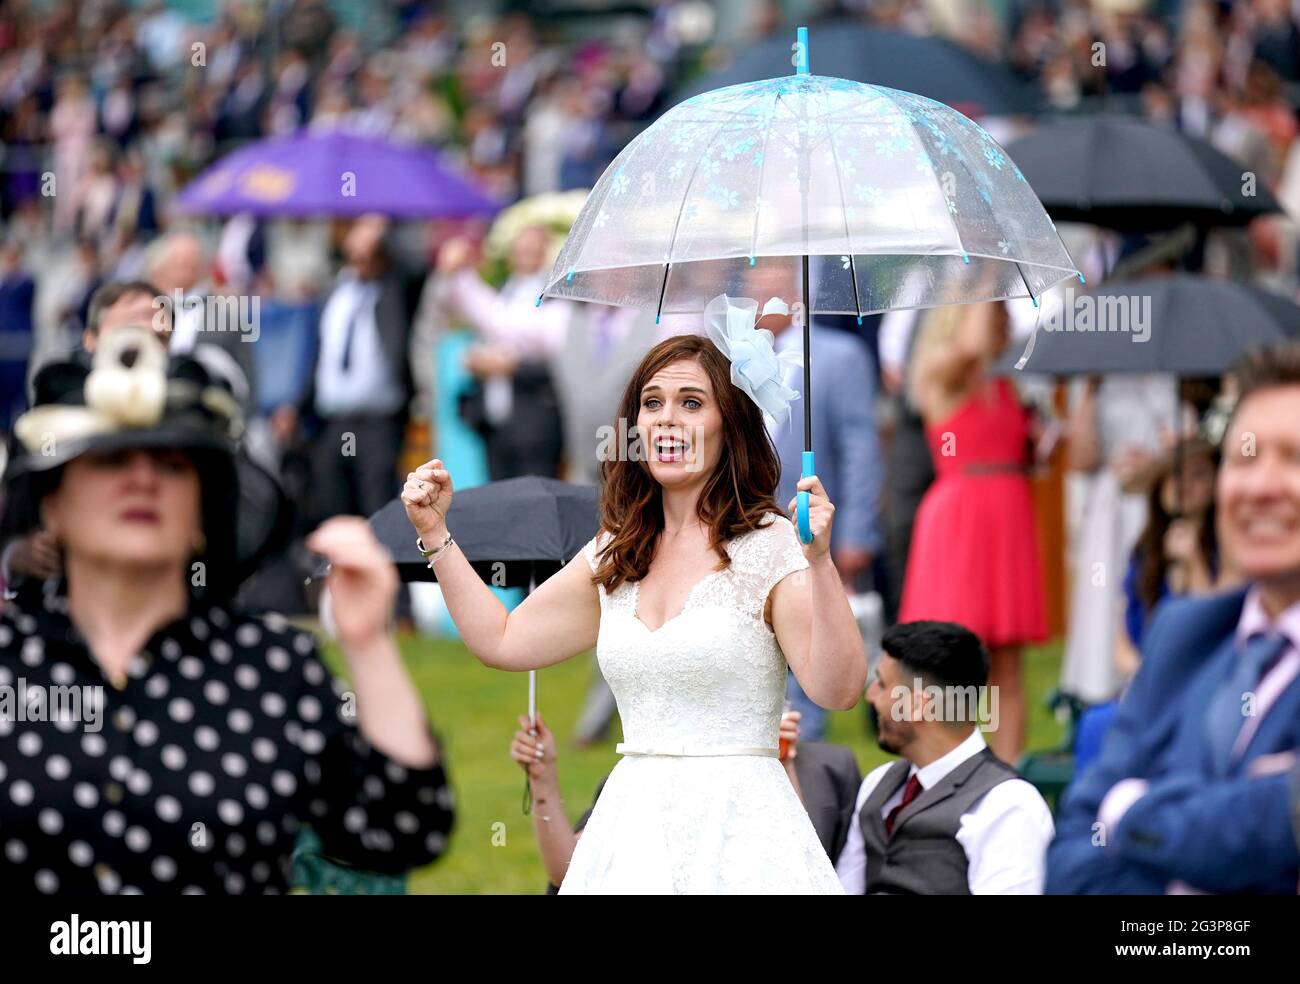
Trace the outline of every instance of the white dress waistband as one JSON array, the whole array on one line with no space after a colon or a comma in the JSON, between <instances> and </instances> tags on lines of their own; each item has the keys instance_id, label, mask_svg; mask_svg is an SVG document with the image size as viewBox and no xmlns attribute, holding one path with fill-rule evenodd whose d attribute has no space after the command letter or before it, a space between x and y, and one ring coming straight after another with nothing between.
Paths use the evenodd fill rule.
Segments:
<instances>
[{"instance_id":1,"label":"white dress waistband","mask_svg":"<svg viewBox=\"0 0 1300 984\"><path fill-rule=\"evenodd\" d=\"M653 745L641 746L621 742L616 745L616 752L623 755L704 757L711 756L752 756L779 757L779 748L775 747L735 745L705 746L697 745L657 743Z\"/></svg>"}]
</instances>

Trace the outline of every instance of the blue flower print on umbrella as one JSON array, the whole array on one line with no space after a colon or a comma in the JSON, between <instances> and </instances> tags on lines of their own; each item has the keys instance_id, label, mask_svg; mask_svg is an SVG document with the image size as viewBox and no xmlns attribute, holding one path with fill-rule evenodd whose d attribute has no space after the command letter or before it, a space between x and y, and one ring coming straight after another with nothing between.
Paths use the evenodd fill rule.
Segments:
<instances>
[{"instance_id":1,"label":"blue flower print on umbrella","mask_svg":"<svg viewBox=\"0 0 1300 984\"><path fill-rule=\"evenodd\" d=\"M856 314L1039 295L1063 279L1081 277L1029 183L999 145L979 126L947 105L907 92L808 73L807 29L799 28L795 75L708 91L673 108L626 146L597 183L573 226L542 295L653 309L659 314L700 313L718 294L745 298L755 283L779 283L804 331L804 400L810 393L809 321L812 313ZM804 475L812 474L811 415L804 405ZM800 536L808 543L807 493L799 494Z\"/></svg>"}]
</instances>

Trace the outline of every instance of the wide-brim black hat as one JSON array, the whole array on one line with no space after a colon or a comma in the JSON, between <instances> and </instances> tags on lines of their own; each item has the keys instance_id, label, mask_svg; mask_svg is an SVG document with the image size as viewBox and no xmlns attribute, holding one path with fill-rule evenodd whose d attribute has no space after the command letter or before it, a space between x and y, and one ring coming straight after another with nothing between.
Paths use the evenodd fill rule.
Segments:
<instances>
[{"instance_id":1,"label":"wide-brim black hat","mask_svg":"<svg viewBox=\"0 0 1300 984\"><path fill-rule=\"evenodd\" d=\"M13 424L17 445L5 471L7 531L21 532L39 527L39 497L50 483L42 477L84 454L146 448L176 449L190 453L199 468L204 506L204 525L215 590L233 590L271 554L287 544L292 514L278 480L239 449L243 415L228 385L192 357L170 356L149 329L122 328L104 336L92 358L82 354L45 365L33 379L34 406Z\"/></svg>"}]
</instances>

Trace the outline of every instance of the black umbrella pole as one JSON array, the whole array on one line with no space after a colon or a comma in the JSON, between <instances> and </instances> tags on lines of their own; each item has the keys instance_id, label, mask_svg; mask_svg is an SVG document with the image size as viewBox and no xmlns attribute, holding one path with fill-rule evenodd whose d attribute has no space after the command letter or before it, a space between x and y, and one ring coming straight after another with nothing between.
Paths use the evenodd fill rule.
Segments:
<instances>
[{"instance_id":1,"label":"black umbrella pole","mask_svg":"<svg viewBox=\"0 0 1300 984\"><path fill-rule=\"evenodd\" d=\"M803 368L803 379L804 401L803 412L804 434L804 452L812 451L810 348L810 325L811 319L809 273L809 258L806 253L802 258L803 344L804 363Z\"/></svg>"},{"instance_id":2,"label":"black umbrella pole","mask_svg":"<svg viewBox=\"0 0 1300 984\"><path fill-rule=\"evenodd\" d=\"M815 474L814 456L812 448L810 332L811 316L809 257L806 251L801 258L802 263L803 398L804 448L801 465L801 477L806 478ZM809 242L808 199L810 149L807 145L807 130L805 126L800 135L799 186L801 197L803 240L806 250ZM802 544L811 543L813 538L810 523L810 497L808 491L798 491L797 496L797 531ZM808 65L807 58L806 29L800 27L799 34L803 56L799 74L806 74Z\"/></svg>"}]
</instances>

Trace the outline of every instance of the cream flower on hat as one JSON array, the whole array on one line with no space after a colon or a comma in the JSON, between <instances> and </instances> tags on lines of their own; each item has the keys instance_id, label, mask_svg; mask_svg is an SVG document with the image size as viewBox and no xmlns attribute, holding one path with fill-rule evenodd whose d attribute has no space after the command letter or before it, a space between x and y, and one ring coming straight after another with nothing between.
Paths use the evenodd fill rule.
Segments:
<instances>
[{"instance_id":1,"label":"cream flower on hat","mask_svg":"<svg viewBox=\"0 0 1300 984\"><path fill-rule=\"evenodd\" d=\"M15 421L15 434L30 454L38 454L58 441L75 441L124 429L156 426L162 418L167 398L167 351L151 330L145 327L129 326L105 334L96 350L84 387L85 405L47 404L36 407Z\"/></svg>"}]
</instances>

